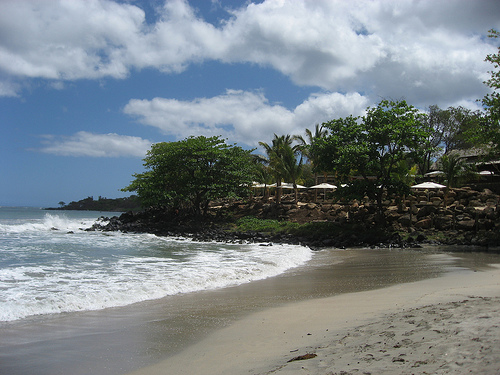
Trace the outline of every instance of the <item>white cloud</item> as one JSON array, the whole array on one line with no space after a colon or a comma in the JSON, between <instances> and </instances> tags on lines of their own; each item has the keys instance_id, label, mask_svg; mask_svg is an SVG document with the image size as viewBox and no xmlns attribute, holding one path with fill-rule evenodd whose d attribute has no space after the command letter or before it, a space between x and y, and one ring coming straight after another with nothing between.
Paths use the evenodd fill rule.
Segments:
<instances>
[{"instance_id":1,"label":"white cloud","mask_svg":"<svg viewBox=\"0 0 500 375\"><path fill-rule=\"evenodd\" d=\"M336 93L328 94L315 94L291 111L280 105L269 103L263 93L229 90L223 95L210 98L199 98L192 101L180 101L175 99L157 98L150 100L144 100L132 99L124 108L124 113L137 117L141 123L158 128L165 134L174 136L179 139L194 135L220 135L234 142L251 146L257 146L259 141L269 141L274 134L302 134L307 127L312 128L315 124L324 122L333 118L342 117L352 114L362 114L367 105L368 100L357 93L344 95Z\"/></svg>"},{"instance_id":2,"label":"white cloud","mask_svg":"<svg viewBox=\"0 0 500 375\"><path fill-rule=\"evenodd\" d=\"M127 62L122 59L121 50L127 49L128 44L140 35L145 16L142 10L134 6L103 0L39 1L18 0L14 1L3 1L0 5L0 69L9 74L22 77L38 77L50 79L65 79L96 78L107 76L122 78L128 74Z\"/></svg>"},{"instance_id":3,"label":"white cloud","mask_svg":"<svg viewBox=\"0 0 500 375\"><path fill-rule=\"evenodd\" d=\"M112 133L108 134L97 134L81 131L72 136L63 136L45 135L43 142L44 146L36 151L62 156L93 157L121 157L125 156L140 157L144 157L151 146L151 142L147 140L137 137L120 135Z\"/></svg>"},{"instance_id":4,"label":"white cloud","mask_svg":"<svg viewBox=\"0 0 500 375\"><path fill-rule=\"evenodd\" d=\"M17 97L18 95L19 87L20 89L19 85L14 83L7 80L2 82L0 79L0 97L4 96L5 97Z\"/></svg>"},{"instance_id":5,"label":"white cloud","mask_svg":"<svg viewBox=\"0 0 500 375\"><path fill-rule=\"evenodd\" d=\"M0 1L0 73L16 77L38 77L57 80L94 79L103 77L126 78L132 69L153 68L169 73L181 72L194 62L214 60L224 63L254 63L273 68L289 77L295 84L319 87L329 92L361 92L374 98L403 96L414 105L451 103L482 97L486 89L482 83L490 66L482 60L487 54L495 51L495 47L484 36L489 28L500 28L500 2L491 0L462 1L362 0L353 1L337 0L267 0L257 4L251 3L231 11L230 19L215 26L205 21L184 0L168 0L160 9L154 24L147 24L144 11L133 4L105 0L39 1L35 0ZM0 94L12 95L12 90L0 90Z\"/></svg>"}]
</instances>

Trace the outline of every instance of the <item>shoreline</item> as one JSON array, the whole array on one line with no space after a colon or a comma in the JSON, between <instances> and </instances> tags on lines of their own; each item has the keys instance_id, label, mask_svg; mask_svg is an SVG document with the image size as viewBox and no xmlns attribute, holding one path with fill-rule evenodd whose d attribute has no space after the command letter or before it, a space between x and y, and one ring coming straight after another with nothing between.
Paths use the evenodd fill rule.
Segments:
<instances>
[{"instance_id":1,"label":"shoreline","mask_svg":"<svg viewBox=\"0 0 500 375\"><path fill-rule=\"evenodd\" d=\"M322 374L380 372L397 374L417 372L438 373L458 373L469 372L492 374L500 371L500 357L493 349L500 342L500 265L496 265L492 270L480 271L465 270L436 278L392 286L384 288L292 303L251 314L212 334L181 352L159 363L130 373L134 375L177 374ZM288 362L293 359L311 353L313 358Z\"/></svg>"},{"instance_id":2,"label":"shoreline","mask_svg":"<svg viewBox=\"0 0 500 375\"><path fill-rule=\"evenodd\" d=\"M176 295L126 306L100 310L42 316L2 325L2 341L0 345L0 371L15 375L22 375L35 372L41 375L65 374L84 375L91 373L107 375L120 375L152 365L182 352L225 327L229 327L244 318L254 313L296 302L370 290L427 279L437 280L440 275L448 273L463 273L463 270L487 270L490 263L500 263L498 255L481 253L448 253L446 248L435 249L429 248L424 250L381 249L332 249L315 252L312 260L305 265L288 271L278 276L226 288Z\"/></svg>"}]
</instances>

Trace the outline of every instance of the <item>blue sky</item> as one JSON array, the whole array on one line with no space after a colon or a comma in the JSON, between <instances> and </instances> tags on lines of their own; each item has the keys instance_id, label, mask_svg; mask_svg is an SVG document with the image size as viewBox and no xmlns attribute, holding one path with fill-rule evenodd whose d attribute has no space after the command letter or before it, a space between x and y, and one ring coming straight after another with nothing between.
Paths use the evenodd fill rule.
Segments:
<instances>
[{"instance_id":1,"label":"blue sky","mask_svg":"<svg viewBox=\"0 0 500 375\"><path fill-rule=\"evenodd\" d=\"M498 42L485 37L490 28L500 29L500 3L495 0L398 1L384 0L268 0L260 1L192 0L113 1L107 0L0 0L0 122L1 126L0 205L55 206L61 201L79 200L88 196L114 198L128 195L119 191L131 181L133 172L143 172L142 159L152 143L179 140L191 135L220 135L246 148L257 147L259 141L269 142L274 134L304 134L305 129L334 118L363 114L364 110L384 98L403 99L423 110L435 103L442 108L461 105L475 110L488 89L483 83L492 67L483 60L487 54L496 52Z\"/></svg>"}]
</instances>

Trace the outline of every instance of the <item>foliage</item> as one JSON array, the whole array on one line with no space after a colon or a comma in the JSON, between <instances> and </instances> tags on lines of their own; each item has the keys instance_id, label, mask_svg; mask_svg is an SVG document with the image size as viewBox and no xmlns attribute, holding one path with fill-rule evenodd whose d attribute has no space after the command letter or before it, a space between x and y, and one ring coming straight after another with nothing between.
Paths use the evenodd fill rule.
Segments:
<instances>
[{"instance_id":1,"label":"foliage","mask_svg":"<svg viewBox=\"0 0 500 375\"><path fill-rule=\"evenodd\" d=\"M458 187L463 182L468 181L474 179L476 175L472 165L467 164L458 154L454 153L450 153L442 156L439 161L439 165L442 172L444 172L445 182L448 187Z\"/></svg>"},{"instance_id":2,"label":"foliage","mask_svg":"<svg viewBox=\"0 0 500 375\"><path fill-rule=\"evenodd\" d=\"M494 155L500 153L500 79L500 47L498 47L497 53L487 55L485 60L493 64L494 70L490 71L490 79L484 83L493 90L493 91L485 96L482 101L483 105L486 109L488 115L482 125L483 125L475 135L478 140L483 143L492 146L490 149ZM490 31L489 38L496 39L500 37L500 32L493 29Z\"/></svg>"},{"instance_id":3,"label":"foliage","mask_svg":"<svg viewBox=\"0 0 500 375\"><path fill-rule=\"evenodd\" d=\"M190 137L178 142L165 142L154 144L144 160L144 166L148 169L145 173L134 174L135 180L123 191L136 191L145 205L152 206L167 206L177 209L187 210L196 214L206 214L210 200L245 194L252 182L253 172L250 151L246 151L239 147L227 145L224 140L217 137L199 137Z\"/></svg>"},{"instance_id":4,"label":"foliage","mask_svg":"<svg viewBox=\"0 0 500 375\"><path fill-rule=\"evenodd\" d=\"M419 162L428 147L426 140L429 135L429 128L425 123L421 122L416 109L404 101L393 101L383 100L376 107L367 109L367 114L361 118L351 116L334 120L323 124L329 131L329 135L314 142L311 150L320 158L316 170L327 170L335 172L341 182L350 183L347 187L338 190L340 194L346 194L350 197L362 198L366 195L372 199L376 199L381 210L382 196L384 190L390 193L408 193L408 186L399 179L393 176L402 161ZM351 181L351 176L359 176L357 180Z\"/></svg>"},{"instance_id":5,"label":"foliage","mask_svg":"<svg viewBox=\"0 0 500 375\"><path fill-rule=\"evenodd\" d=\"M129 197L112 199L99 196L97 200L90 196L84 199L77 201L73 201L67 204L62 201L58 203L61 206L58 208L50 208L48 209L63 210L75 210L98 211L118 212L133 211L139 210L142 207L139 199L136 195L132 195Z\"/></svg>"},{"instance_id":6,"label":"foliage","mask_svg":"<svg viewBox=\"0 0 500 375\"><path fill-rule=\"evenodd\" d=\"M491 118L497 122L500 120L500 92L497 91L500 89L500 47L498 47L497 53L486 55L485 61L490 62L493 66L495 70L489 72L490 74L490 79L485 82L488 86L493 89L492 93L486 95L483 100L483 104L487 107ZM490 32L489 37L496 40L500 36L500 32L496 30L492 29L488 32Z\"/></svg>"},{"instance_id":7,"label":"foliage","mask_svg":"<svg viewBox=\"0 0 500 375\"><path fill-rule=\"evenodd\" d=\"M421 114L421 120L426 123L430 130L429 136L426 138L427 150L420 164L420 170L422 175L428 172L433 161L441 155L456 150L461 150L470 148L474 146L473 134L483 121L483 116L481 112L477 111L472 111L463 107L450 107L444 110L435 105L431 105L427 114Z\"/></svg>"},{"instance_id":8,"label":"foliage","mask_svg":"<svg viewBox=\"0 0 500 375\"><path fill-rule=\"evenodd\" d=\"M245 232L260 232L270 234L289 234L296 237L313 238L320 238L326 234L330 237L334 237L342 235L352 235L358 238L362 235L357 228L352 228L348 225L339 226L339 223L329 222L312 222L301 224L288 221L282 221L267 219L261 219L251 216L247 216L236 221L235 226L233 230ZM370 229L362 232L367 238L381 235L379 227L374 234Z\"/></svg>"},{"instance_id":9,"label":"foliage","mask_svg":"<svg viewBox=\"0 0 500 375\"><path fill-rule=\"evenodd\" d=\"M264 142L258 142L264 149L267 155L267 161L278 187L276 190L276 200L278 204L280 202L281 192L280 188L282 179L287 179L292 182L295 189L295 194L297 197L297 187L296 189L297 179L301 177L302 163L302 158L297 160L301 149L300 145L292 145L295 140L299 137L287 135L277 136L275 133L271 145Z\"/></svg>"},{"instance_id":10,"label":"foliage","mask_svg":"<svg viewBox=\"0 0 500 375\"><path fill-rule=\"evenodd\" d=\"M240 231L268 232L274 233L283 232L288 232L291 230L299 227L299 224L286 221L281 221L269 219L260 219L250 216L239 218L236 223L236 229Z\"/></svg>"}]
</instances>

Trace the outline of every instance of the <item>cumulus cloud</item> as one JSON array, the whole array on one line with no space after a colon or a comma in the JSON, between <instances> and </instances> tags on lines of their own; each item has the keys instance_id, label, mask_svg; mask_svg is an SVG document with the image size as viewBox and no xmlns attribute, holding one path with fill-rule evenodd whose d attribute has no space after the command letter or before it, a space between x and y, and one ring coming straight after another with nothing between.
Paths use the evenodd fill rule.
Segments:
<instances>
[{"instance_id":1,"label":"cumulus cloud","mask_svg":"<svg viewBox=\"0 0 500 375\"><path fill-rule=\"evenodd\" d=\"M463 1L459 0L385 1L359 0L355 2L340 0L291 1L271 0L246 4L240 8L229 10L230 18L215 25L203 20L185 0L168 0L158 10L154 23L148 25L144 10L132 4L107 0L38 1L33 0L18 0L0 2L0 72L16 77L37 77L59 80L109 77L125 79L132 69L153 68L169 73L181 72L194 62L214 60L224 63L253 63L271 67L288 76L297 84L320 87L327 91L360 92L381 97L403 95L418 103L430 96L450 103L463 97L482 96L484 75L488 67L482 58L496 49L483 37L489 28L500 28L500 3L492 0ZM0 94L12 96L12 91L4 88Z\"/></svg>"},{"instance_id":2,"label":"cumulus cloud","mask_svg":"<svg viewBox=\"0 0 500 375\"><path fill-rule=\"evenodd\" d=\"M228 90L224 95L208 98L200 98L190 101L183 101L165 98L155 98L151 100L132 99L124 108L124 112L139 119L141 123L158 128L165 134L183 138L193 135L221 135L231 141L252 146L257 146L259 141L267 141L272 138L273 134L297 134L302 135L305 129L333 118L362 114L369 101L356 92L344 95L338 93L318 94L313 95L294 109L290 110L278 104L271 104L262 92L250 92L238 90Z\"/></svg>"},{"instance_id":3,"label":"cumulus cloud","mask_svg":"<svg viewBox=\"0 0 500 375\"><path fill-rule=\"evenodd\" d=\"M125 156L140 157L144 157L151 146L151 142L147 140L137 137L120 135L112 133L108 134L97 134L81 131L71 136L63 136L45 135L43 142L44 146L37 151L61 156L112 157L121 157Z\"/></svg>"}]
</instances>

